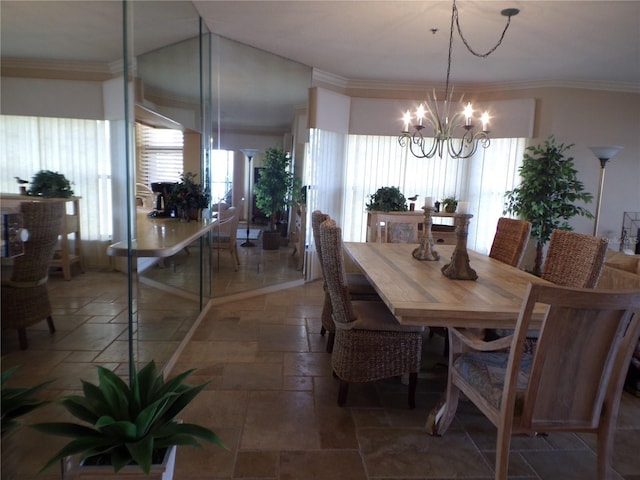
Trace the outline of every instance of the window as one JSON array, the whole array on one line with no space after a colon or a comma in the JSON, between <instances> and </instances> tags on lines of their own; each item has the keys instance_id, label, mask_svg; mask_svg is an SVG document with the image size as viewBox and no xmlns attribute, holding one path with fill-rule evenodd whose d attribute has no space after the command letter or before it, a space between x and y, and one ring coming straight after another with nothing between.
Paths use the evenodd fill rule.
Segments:
<instances>
[{"instance_id":1,"label":"window","mask_svg":"<svg viewBox=\"0 0 640 480\"><path fill-rule=\"evenodd\" d=\"M344 241L366 241L367 215L365 207L370 195L382 186L396 186L407 196L419 195L417 207L428 195L437 201L451 194L469 203L470 211L474 216L469 225L468 247L485 254L489 251L498 219L502 213L505 192L513 188L519 181L518 170L525 148L525 139L492 139L489 148L482 149L469 159L438 158L420 159L414 157L398 144L397 137L368 135L346 135L313 129L310 134L311 143L310 154L313 194L308 200L308 210L319 209L332 215L343 229Z\"/></svg>"},{"instance_id":2,"label":"window","mask_svg":"<svg viewBox=\"0 0 640 480\"><path fill-rule=\"evenodd\" d=\"M112 236L111 159L109 136L110 122L93 120L0 115L0 187L2 192L15 193L19 191L15 176L29 181L38 170L52 170L63 174L71 181L75 196L82 197L80 204L80 225L83 242L82 247L85 260L89 266L106 264L106 245Z\"/></svg>"},{"instance_id":3,"label":"window","mask_svg":"<svg viewBox=\"0 0 640 480\"><path fill-rule=\"evenodd\" d=\"M212 164L211 187L211 198L214 203L223 201L229 204L233 203L232 202L233 169L234 159L234 152L225 150L212 150Z\"/></svg>"},{"instance_id":4,"label":"window","mask_svg":"<svg viewBox=\"0 0 640 480\"><path fill-rule=\"evenodd\" d=\"M184 143L183 132L179 130L152 127L138 123L136 123L137 182L149 186L155 182L178 182L183 171L183 153Z\"/></svg>"}]
</instances>

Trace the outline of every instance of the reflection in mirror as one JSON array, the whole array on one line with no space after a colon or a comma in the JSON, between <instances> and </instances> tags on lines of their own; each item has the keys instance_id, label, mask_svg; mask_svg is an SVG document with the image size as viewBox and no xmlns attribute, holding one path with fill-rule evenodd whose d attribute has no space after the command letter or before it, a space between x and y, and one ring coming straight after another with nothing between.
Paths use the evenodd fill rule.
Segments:
<instances>
[{"instance_id":1,"label":"reflection in mirror","mask_svg":"<svg viewBox=\"0 0 640 480\"><path fill-rule=\"evenodd\" d=\"M203 181L202 172L208 171L203 154L203 125L201 119L209 106L203 99L211 98L203 93L203 86L211 82L202 77L201 58L209 55L208 45L200 40L201 23L197 13L189 2L132 2L134 23L133 44L143 43L151 24L155 31L181 30L184 36L159 48L148 50L136 56L134 82L135 153L136 227L138 298L137 304L136 357L142 363L152 359L165 368L209 298L210 272L204 268L210 263L210 254L202 247L209 212L201 212L198 220L183 222L169 204L173 185L187 172L193 172L198 185ZM148 236L153 247L141 249Z\"/></svg>"},{"instance_id":2,"label":"reflection in mirror","mask_svg":"<svg viewBox=\"0 0 640 480\"><path fill-rule=\"evenodd\" d=\"M299 231L301 221L298 207L292 207L285 218L281 248L275 251L266 251L261 248L261 230L268 227L256 208L247 200L255 179L242 150L249 147L258 150L251 167L260 169L263 150L276 146L291 152L297 172L302 172L306 137L306 110L307 94L311 81L311 68L275 55L210 34L212 86L211 117L207 134L211 133L211 173L204 170L211 196L213 215L219 215L222 221L215 227L203 255L211 254L212 276L211 297L219 298L302 279L304 252L304 234ZM184 171L198 171L187 154L189 137L195 136L194 146L200 140L197 114L198 96L192 84L198 79L189 70L189 59L196 56L197 38L163 48L138 57L137 114L138 121L161 128L178 129L185 134ZM197 284L194 280L199 255L194 255L195 248L189 248L189 255L182 251L165 260L164 264L147 269L141 277L145 282L172 286L193 294ZM248 231L255 247L244 247Z\"/></svg>"}]
</instances>

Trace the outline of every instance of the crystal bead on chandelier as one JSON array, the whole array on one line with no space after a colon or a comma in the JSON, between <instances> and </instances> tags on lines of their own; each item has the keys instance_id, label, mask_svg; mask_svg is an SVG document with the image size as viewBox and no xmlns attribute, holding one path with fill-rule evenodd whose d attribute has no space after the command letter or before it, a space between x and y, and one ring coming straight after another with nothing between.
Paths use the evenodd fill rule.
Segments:
<instances>
[{"instance_id":1,"label":"crystal bead on chandelier","mask_svg":"<svg viewBox=\"0 0 640 480\"><path fill-rule=\"evenodd\" d=\"M432 96L417 108L413 117L408 109L404 116L404 128L398 139L399 143L402 147L408 146L411 153L418 158L433 158L436 154L441 158L445 149L450 157L465 159L471 157L476 152L479 145L486 149L489 145L490 141L488 126L489 116L488 112L484 112L481 118L482 127L481 131L476 131L473 121L473 108L470 102L462 109L451 114L450 111L452 102L453 88L450 84L450 76L454 27L455 23L460 37L467 48L473 55L484 58L491 54L501 43L510 24L511 18L519 13L519 9L511 8L502 10L500 14L509 18L497 44L485 53L478 53L473 50L462 34L459 22L457 6L455 0L453 0L449 42L448 60L444 100L442 110L438 106L438 101L434 88ZM433 138L424 137L423 130L429 126L433 131ZM457 129L462 135L455 138ZM460 99L460 106L462 106L463 95Z\"/></svg>"}]
</instances>

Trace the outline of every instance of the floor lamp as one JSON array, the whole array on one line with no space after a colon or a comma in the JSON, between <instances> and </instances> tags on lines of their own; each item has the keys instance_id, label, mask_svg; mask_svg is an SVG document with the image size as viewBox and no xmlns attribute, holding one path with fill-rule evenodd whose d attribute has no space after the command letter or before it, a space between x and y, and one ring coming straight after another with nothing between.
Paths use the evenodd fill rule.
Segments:
<instances>
[{"instance_id":1,"label":"floor lamp","mask_svg":"<svg viewBox=\"0 0 640 480\"><path fill-rule=\"evenodd\" d=\"M601 207L603 186L604 185L605 167L606 163L624 148L621 146L592 146L588 147L592 152L600 161L601 166L600 175L600 181L598 191L593 235L596 236L599 224L600 211Z\"/></svg>"},{"instance_id":2,"label":"floor lamp","mask_svg":"<svg viewBox=\"0 0 640 480\"><path fill-rule=\"evenodd\" d=\"M243 154L247 157L248 163L248 181L249 185L248 192L248 213L246 233L246 241L241 244L241 246L246 247L253 247L256 245L249 240L250 227L250 223L252 215L253 198L252 197L252 169L251 165L252 159L258 151L255 149L242 149Z\"/></svg>"}]
</instances>

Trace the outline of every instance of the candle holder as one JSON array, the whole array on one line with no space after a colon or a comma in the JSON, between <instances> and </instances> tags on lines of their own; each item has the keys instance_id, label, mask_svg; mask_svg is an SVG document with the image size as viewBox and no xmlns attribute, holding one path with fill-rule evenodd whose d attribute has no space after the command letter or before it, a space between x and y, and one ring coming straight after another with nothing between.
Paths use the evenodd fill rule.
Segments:
<instances>
[{"instance_id":1,"label":"candle holder","mask_svg":"<svg viewBox=\"0 0 640 480\"><path fill-rule=\"evenodd\" d=\"M440 256L433 248L434 244L431 227L432 227L432 211L435 211L433 207L427 206L423 206L424 212L424 216L423 231L420 246L412 252L412 256L418 260L423 261L435 261L439 260Z\"/></svg>"},{"instance_id":2,"label":"candle holder","mask_svg":"<svg viewBox=\"0 0 640 480\"><path fill-rule=\"evenodd\" d=\"M469 220L474 216L470 214L455 214L454 218L455 224L456 242L456 246L451 258L450 263L444 266L441 271L445 276L451 279L466 280L476 280L478 276L475 270L470 267L469 258L466 245L467 241Z\"/></svg>"}]
</instances>

